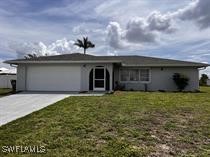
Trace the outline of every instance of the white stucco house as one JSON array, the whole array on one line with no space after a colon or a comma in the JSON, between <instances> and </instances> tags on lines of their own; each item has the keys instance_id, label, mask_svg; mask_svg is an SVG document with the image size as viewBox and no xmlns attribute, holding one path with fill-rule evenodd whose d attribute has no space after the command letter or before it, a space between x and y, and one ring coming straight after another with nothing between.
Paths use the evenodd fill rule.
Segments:
<instances>
[{"instance_id":1,"label":"white stucco house","mask_svg":"<svg viewBox=\"0 0 210 157\"><path fill-rule=\"evenodd\" d=\"M199 68L210 66L207 64L175 60L157 58L140 56L97 56L77 53L73 53L69 54L50 56L45 56L29 59L21 59L5 61L5 63L17 65L17 90L20 91L110 91L114 90L117 85L123 86L125 90L145 90L145 84L148 91L159 91L157 90L174 91L178 89L172 79L173 73L180 73L189 77L189 84L186 88L187 91L199 90Z\"/></svg>"},{"instance_id":2,"label":"white stucco house","mask_svg":"<svg viewBox=\"0 0 210 157\"><path fill-rule=\"evenodd\" d=\"M12 80L16 80L17 76L16 75L16 69L14 68L12 69L0 68L0 88L12 88L11 81Z\"/></svg>"}]
</instances>

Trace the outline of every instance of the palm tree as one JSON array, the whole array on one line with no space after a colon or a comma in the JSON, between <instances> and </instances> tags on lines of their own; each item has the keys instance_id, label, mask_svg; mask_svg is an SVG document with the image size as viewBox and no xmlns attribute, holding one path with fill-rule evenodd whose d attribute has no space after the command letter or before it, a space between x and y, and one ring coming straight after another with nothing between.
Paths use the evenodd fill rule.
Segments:
<instances>
[{"instance_id":1,"label":"palm tree","mask_svg":"<svg viewBox=\"0 0 210 157\"><path fill-rule=\"evenodd\" d=\"M90 48L94 48L95 46L92 42L88 40L88 37L83 37L83 40L78 39L76 40L78 41L73 44L76 45L81 48L81 46L84 50L84 54L86 54L86 49Z\"/></svg>"},{"instance_id":2,"label":"palm tree","mask_svg":"<svg viewBox=\"0 0 210 157\"><path fill-rule=\"evenodd\" d=\"M32 54L28 54L23 57L26 59L30 59L39 57L34 53Z\"/></svg>"}]
</instances>

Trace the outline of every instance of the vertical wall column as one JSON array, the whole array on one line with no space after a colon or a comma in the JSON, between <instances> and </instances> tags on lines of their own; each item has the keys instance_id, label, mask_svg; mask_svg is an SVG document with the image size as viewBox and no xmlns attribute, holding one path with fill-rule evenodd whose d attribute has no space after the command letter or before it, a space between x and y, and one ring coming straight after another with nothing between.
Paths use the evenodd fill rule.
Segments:
<instances>
[{"instance_id":1,"label":"vertical wall column","mask_svg":"<svg viewBox=\"0 0 210 157\"><path fill-rule=\"evenodd\" d=\"M110 91L113 91L113 64L111 64L109 69L110 77Z\"/></svg>"},{"instance_id":2,"label":"vertical wall column","mask_svg":"<svg viewBox=\"0 0 210 157\"><path fill-rule=\"evenodd\" d=\"M26 65L22 64L19 64L17 67L17 80L16 87L16 91L25 91L26 89L26 78L27 80L26 75L27 68L26 70Z\"/></svg>"}]
</instances>

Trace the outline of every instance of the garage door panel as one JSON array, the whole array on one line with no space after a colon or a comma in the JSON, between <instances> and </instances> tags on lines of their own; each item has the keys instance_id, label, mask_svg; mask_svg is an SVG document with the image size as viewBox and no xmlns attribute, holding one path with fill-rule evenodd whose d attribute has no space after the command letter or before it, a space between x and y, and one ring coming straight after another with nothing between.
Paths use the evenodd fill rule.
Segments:
<instances>
[{"instance_id":1,"label":"garage door panel","mask_svg":"<svg viewBox=\"0 0 210 157\"><path fill-rule=\"evenodd\" d=\"M80 66L29 66L27 69L27 90L34 91L80 91L81 70Z\"/></svg>"}]
</instances>

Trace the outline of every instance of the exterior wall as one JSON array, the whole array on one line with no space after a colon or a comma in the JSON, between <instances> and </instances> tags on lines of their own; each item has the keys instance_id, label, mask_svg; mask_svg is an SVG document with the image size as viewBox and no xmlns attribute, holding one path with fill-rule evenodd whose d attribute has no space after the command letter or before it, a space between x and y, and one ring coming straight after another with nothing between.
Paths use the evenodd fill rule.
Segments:
<instances>
[{"instance_id":1,"label":"exterior wall","mask_svg":"<svg viewBox=\"0 0 210 157\"><path fill-rule=\"evenodd\" d=\"M162 68L153 68L151 72L151 84L149 85L149 89L154 90L163 90L172 91L177 90L177 88L172 78L173 74L175 73L179 73L183 74L189 78L189 84L186 88L185 90L188 91L194 91L199 89L199 72L197 68L186 68L182 67L184 68L163 68L162 72L161 69Z\"/></svg>"},{"instance_id":2,"label":"exterior wall","mask_svg":"<svg viewBox=\"0 0 210 157\"><path fill-rule=\"evenodd\" d=\"M113 65L111 64L102 64L98 63L100 64L83 64L81 70L82 68L81 73L82 73L81 86L81 91L89 91L89 74L92 69L97 66L103 66L109 71L110 77L110 90L112 90L112 79L113 69Z\"/></svg>"},{"instance_id":3,"label":"exterior wall","mask_svg":"<svg viewBox=\"0 0 210 157\"><path fill-rule=\"evenodd\" d=\"M16 87L17 85L16 90L19 91L25 91L26 89L26 65L22 64L19 64L17 68L17 78Z\"/></svg>"},{"instance_id":4,"label":"exterior wall","mask_svg":"<svg viewBox=\"0 0 210 157\"><path fill-rule=\"evenodd\" d=\"M210 86L210 79L207 80L207 85Z\"/></svg>"},{"instance_id":5,"label":"exterior wall","mask_svg":"<svg viewBox=\"0 0 210 157\"><path fill-rule=\"evenodd\" d=\"M15 75L0 75L0 88L12 88L10 80L16 80L17 78L17 76Z\"/></svg>"},{"instance_id":6,"label":"exterior wall","mask_svg":"<svg viewBox=\"0 0 210 157\"><path fill-rule=\"evenodd\" d=\"M43 65L37 64L33 65L27 65L26 89L29 91L80 91L81 79L81 65L77 64L72 65L64 64L57 64L59 65L53 64L45 64Z\"/></svg>"},{"instance_id":7,"label":"exterior wall","mask_svg":"<svg viewBox=\"0 0 210 157\"><path fill-rule=\"evenodd\" d=\"M186 88L185 90L187 91L191 91L198 90L199 88L199 72L197 68L186 68L182 67L180 68L163 68L161 71L161 68L150 68L151 72L151 80L147 85L148 90L151 91L165 90L166 91L173 91L177 90L177 88L172 79L173 74L176 73L181 73L185 75L190 78L189 84ZM105 68L109 71L110 77L110 90L112 90L112 84L116 85L116 81L120 83L119 74L119 66L114 65L110 63L104 64L101 63L97 64L64 64L62 65L69 66L76 66L74 65L80 66L81 71L80 86L80 91L89 91L89 74L91 70L92 69L97 66L105 66ZM27 89L26 84L27 86L27 66L34 66L31 64L26 65L24 64L19 64L17 68L17 91L23 91ZM121 83L125 85L125 89L128 90L144 90L145 88L144 83L143 83L137 82L139 83ZM52 66L61 66L56 64L52 64ZM113 76L114 74L114 80L112 80ZM140 67L133 67L136 68L142 68ZM43 66L46 65L45 63ZM41 66L41 64L38 65Z\"/></svg>"},{"instance_id":8,"label":"exterior wall","mask_svg":"<svg viewBox=\"0 0 210 157\"><path fill-rule=\"evenodd\" d=\"M177 89L177 88L172 78L173 74L176 73L180 73L186 75L190 80L189 79L189 84L186 88L185 90L188 91L194 91L199 89L199 72L197 68L187 68L183 67L177 68L169 68L165 67L167 68L158 68L149 68L150 70L151 76L150 81L147 85L148 92L149 91L156 91L160 90L171 91L176 91ZM144 83L137 82L131 83L124 83L120 82L119 76L119 68L115 67L114 70L114 82L119 81L119 83L123 84L124 85L126 90L144 90L145 88L145 87Z\"/></svg>"},{"instance_id":9,"label":"exterior wall","mask_svg":"<svg viewBox=\"0 0 210 157\"><path fill-rule=\"evenodd\" d=\"M96 66L103 66L109 71L110 77L110 90L112 90L112 82L113 66L110 62L110 65L109 63L105 64L100 63L98 64L58 64L47 64L48 66L67 66L71 67L74 66L78 66L80 67L80 71L81 77L77 79L81 80L80 81L80 91L89 91L89 74L92 68L93 68ZM41 67L42 66L46 66L46 64L42 65L44 64L19 64L17 68L17 91L23 91L27 90L28 83L27 83L28 71L26 71L32 69L29 67L37 66ZM49 78L46 80L50 80L50 76ZM62 71L62 67L61 68ZM51 72L53 72L52 70ZM73 73L72 75L74 75Z\"/></svg>"},{"instance_id":10,"label":"exterior wall","mask_svg":"<svg viewBox=\"0 0 210 157\"><path fill-rule=\"evenodd\" d=\"M120 76L119 71L120 67L116 65L113 67L114 75L113 73L114 77L114 81L113 79L114 85L114 89L116 86L116 82L120 82L119 74Z\"/></svg>"}]
</instances>

